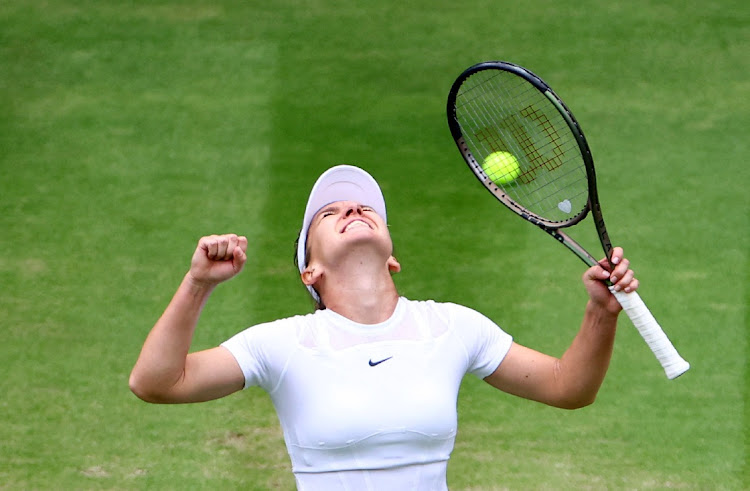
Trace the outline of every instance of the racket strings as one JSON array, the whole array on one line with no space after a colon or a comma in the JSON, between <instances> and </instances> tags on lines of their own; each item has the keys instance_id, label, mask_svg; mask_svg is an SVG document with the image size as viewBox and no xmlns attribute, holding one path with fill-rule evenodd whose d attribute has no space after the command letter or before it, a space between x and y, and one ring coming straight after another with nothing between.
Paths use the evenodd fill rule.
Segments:
<instances>
[{"instance_id":1,"label":"racket strings","mask_svg":"<svg viewBox=\"0 0 750 491\"><path fill-rule=\"evenodd\" d=\"M464 81L456 97L456 117L465 138L476 160L481 164L488 155L499 151L512 153L520 163L520 172L514 180L491 175L487 176L514 201L536 215L551 221L565 221L577 216L585 207L588 199L588 186L584 163L577 141L558 110L546 96L530 83L519 76L499 70L483 70L471 76Z\"/></svg>"}]
</instances>

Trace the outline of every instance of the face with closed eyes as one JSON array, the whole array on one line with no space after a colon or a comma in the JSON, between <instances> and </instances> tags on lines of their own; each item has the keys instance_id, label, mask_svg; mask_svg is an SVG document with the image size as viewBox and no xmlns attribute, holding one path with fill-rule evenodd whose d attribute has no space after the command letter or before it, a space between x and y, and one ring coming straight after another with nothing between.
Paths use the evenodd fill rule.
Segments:
<instances>
[{"instance_id":1,"label":"face with closed eyes","mask_svg":"<svg viewBox=\"0 0 750 491\"><path fill-rule=\"evenodd\" d=\"M397 272L401 267L392 255L393 245L386 222L372 208L353 201L340 201L329 204L317 212L309 227L307 243L307 272L315 270L319 272L339 267L354 259L363 261L367 258L381 259L391 272Z\"/></svg>"}]
</instances>

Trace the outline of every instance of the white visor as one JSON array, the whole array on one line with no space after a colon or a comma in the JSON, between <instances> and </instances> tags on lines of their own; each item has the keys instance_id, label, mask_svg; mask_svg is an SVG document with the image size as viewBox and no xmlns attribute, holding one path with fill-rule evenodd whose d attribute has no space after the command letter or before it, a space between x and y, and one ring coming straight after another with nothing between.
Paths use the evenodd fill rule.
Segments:
<instances>
[{"instance_id":1,"label":"white visor","mask_svg":"<svg viewBox=\"0 0 750 491\"><path fill-rule=\"evenodd\" d=\"M313 187L308 200L297 246L297 260L300 274L306 269L306 244L309 227L313 218L322 208L331 203L339 201L354 201L360 204L368 206L375 210L382 219L387 222L385 201L379 185L371 175L358 167L347 165L339 165L329 169L320 176ZM307 286L308 290L316 301L320 301L319 296L312 286Z\"/></svg>"}]
</instances>

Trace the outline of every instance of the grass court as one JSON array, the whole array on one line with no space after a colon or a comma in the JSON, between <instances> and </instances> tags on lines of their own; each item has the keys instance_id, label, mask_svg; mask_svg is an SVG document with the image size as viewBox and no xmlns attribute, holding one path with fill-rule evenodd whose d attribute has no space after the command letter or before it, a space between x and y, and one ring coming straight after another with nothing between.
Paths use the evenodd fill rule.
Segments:
<instances>
[{"instance_id":1,"label":"grass court","mask_svg":"<svg viewBox=\"0 0 750 491\"><path fill-rule=\"evenodd\" d=\"M579 279L584 265L544 234L511 214L486 193L466 167L448 132L444 106L451 83L466 66L498 58L526 66L546 80L572 109L588 138L597 167L602 206L613 242L624 247L641 281L641 294L692 368L671 383L625 316L621 318L612 366L595 405L569 413L505 395L469 376L459 397L459 432L448 475L451 490L558 489L745 489L750 481L747 464L748 167L750 116L750 8L744 0L694 1L402 1L282 0L271 2L24 0L0 4L0 489L293 489L294 482L276 417L266 393L253 389L210 404L165 407L144 404L128 391L127 379L143 340L178 286L200 235L233 232L249 236L249 260L242 275L216 290L198 327L193 348L211 348L248 325L309 311L313 307L291 261L308 190L324 168L344 162L364 167L380 181L388 202L391 231L403 270L395 279L403 296L463 303L491 317L523 344L559 356L578 330L586 297ZM571 234L592 251L599 251L591 224Z\"/></svg>"}]
</instances>

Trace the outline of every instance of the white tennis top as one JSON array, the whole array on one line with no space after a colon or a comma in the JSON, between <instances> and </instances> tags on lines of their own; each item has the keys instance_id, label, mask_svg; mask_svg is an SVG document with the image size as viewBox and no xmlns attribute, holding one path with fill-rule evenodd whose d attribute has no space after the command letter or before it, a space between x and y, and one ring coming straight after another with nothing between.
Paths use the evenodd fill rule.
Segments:
<instances>
[{"instance_id":1,"label":"white tennis top","mask_svg":"<svg viewBox=\"0 0 750 491\"><path fill-rule=\"evenodd\" d=\"M489 319L474 310L455 304L408 300L401 297L390 320L374 325L357 324L330 310L280 320L248 328L222 344L235 356L245 376L245 386L260 386L269 393L279 417L299 490L446 490L446 465L454 445L457 428L457 396L462 377L469 372L483 379L497 368L509 350L513 339Z\"/></svg>"}]
</instances>

